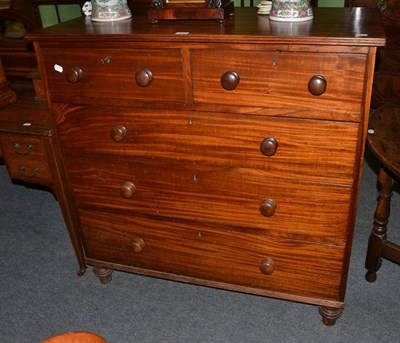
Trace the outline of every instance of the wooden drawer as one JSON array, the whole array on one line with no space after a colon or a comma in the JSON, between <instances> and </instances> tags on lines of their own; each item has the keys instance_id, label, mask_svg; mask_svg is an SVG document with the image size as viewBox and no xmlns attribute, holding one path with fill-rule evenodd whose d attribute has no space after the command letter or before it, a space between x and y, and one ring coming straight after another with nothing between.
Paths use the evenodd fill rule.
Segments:
<instances>
[{"instance_id":1,"label":"wooden drawer","mask_svg":"<svg viewBox=\"0 0 400 343\"><path fill-rule=\"evenodd\" d=\"M3 147L3 154L4 154L10 157L12 156L19 157L21 156L40 157L46 156L46 152L44 144L41 137L33 135L10 134L2 133L1 135L1 139Z\"/></svg>"},{"instance_id":2,"label":"wooden drawer","mask_svg":"<svg viewBox=\"0 0 400 343\"><path fill-rule=\"evenodd\" d=\"M354 123L350 123L228 114L163 111L133 111L117 108L62 107L57 110L57 123L62 145L65 150L106 155L110 158L128 159L140 157L175 160L212 165L223 165L228 167L258 169L261 173L320 181L325 180L350 185L353 181L354 167L359 125ZM263 142L268 146L272 146L272 150L268 150L271 156L264 155L260 150ZM275 139L278 145L275 153L270 138ZM112 133L115 137L117 141L113 140Z\"/></svg>"},{"instance_id":3,"label":"wooden drawer","mask_svg":"<svg viewBox=\"0 0 400 343\"><path fill-rule=\"evenodd\" d=\"M13 179L23 180L30 183L41 183L53 180L52 179L51 172L46 158L18 157L19 158L8 156L6 156L6 163L8 171L10 175Z\"/></svg>"},{"instance_id":4,"label":"wooden drawer","mask_svg":"<svg viewBox=\"0 0 400 343\"><path fill-rule=\"evenodd\" d=\"M337 300L341 278L344 249L336 247L273 238L265 236L227 230L217 232L203 223L193 222L163 221L81 209L80 214L84 239L85 255L89 260L113 263L119 265L129 266L230 284L318 298ZM271 274L263 274L259 268L265 263L265 270Z\"/></svg>"},{"instance_id":5,"label":"wooden drawer","mask_svg":"<svg viewBox=\"0 0 400 343\"><path fill-rule=\"evenodd\" d=\"M271 51L244 51L216 50L191 50L191 56L194 102L218 104L248 106L281 107L300 109L320 109L332 111L351 112L360 112L363 97L366 59L366 55L347 54L311 53ZM316 76L322 76L326 82L326 91L320 95L314 95L310 93L308 84L314 84L313 89L320 90L320 79L315 79ZM223 75L225 80L224 84L233 90L224 89L221 82ZM224 74L228 72L234 72L239 78L239 83L235 86L237 80L235 74Z\"/></svg>"},{"instance_id":6,"label":"wooden drawer","mask_svg":"<svg viewBox=\"0 0 400 343\"><path fill-rule=\"evenodd\" d=\"M161 101L182 102L186 101L183 78L183 68L181 58L181 53L179 49L145 49L141 50L129 49L114 49L110 48L104 49L89 49L69 48L60 53L59 49L48 48L43 51L43 55L47 78L48 86L51 90L51 96L56 99L58 96L69 97L71 102L88 98L94 98L96 104L109 104L114 99L126 99L140 101Z\"/></svg>"},{"instance_id":7,"label":"wooden drawer","mask_svg":"<svg viewBox=\"0 0 400 343\"><path fill-rule=\"evenodd\" d=\"M2 146L2 150L9 174L14 179L22 180L31 183L41 183L49 181L52 179L51 173L46 153L45 143L43 141L43 137L30 135L8 134L2 134L0 138Z\"/></svg>"},{"instance_id":8,"label":"wooden drawer","mask_svg":"<svg viewBox=\"0 0 400 343\"><path fill-rule=\"evenodd\" d=\"M133 212L160 216L195 220L218 224L235 226L243 230L252 230L278 236L295 238L305 240L344 244L347 234L347 223L349 215L351 192L350 187L283 179L261 175L255 170L244 171L239 168L225 168L198 164L166 162L151 160L122 163L115 161L85 158L81 156L67 158L67 167L71 184L77 203L82 206L112 209L129 213Z\"/></svg>"}]
</instances>

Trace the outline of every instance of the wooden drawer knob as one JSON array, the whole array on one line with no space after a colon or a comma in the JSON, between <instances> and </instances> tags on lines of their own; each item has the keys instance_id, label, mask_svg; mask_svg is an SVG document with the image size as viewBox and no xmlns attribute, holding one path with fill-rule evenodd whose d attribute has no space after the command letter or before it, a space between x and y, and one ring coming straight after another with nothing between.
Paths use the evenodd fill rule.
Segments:
<instances>
[{"instance_id":1,"label":"wooden drawer knob","mask_svg":"<svg viewBox=\"0 0 400 343\"><path fill-rule=\"evenodd\" d=\"M268 259L264 259L261 263L260 268L261 273L265 274L266 275L270 275L272 274L274 270L275 264L273 260L269 258L266 258Z\"/></svg>"},{"instance_id":2,"label":"wooden drawer knob","mask_svg":"<svg viewBox=\"0 0 400 343\"><path fill-rule=\"evenodd\" d=\"M260 149L263 155L267 156L271 156L275 155L276 152L278 147L278 142L275 138L271 137L268 137L263 140L260 146Z\"/></svg>"},{"instance_id":3,"label":"wooden drawer knob","mask_svg":"<svg viewBox=\"0 0 400 343\"><path fill-rule=\"evenodd\" d=\"M126 128L122 125L117 125L113 127L110 132L111 136L112 139L116 142L120 142L124 140L127 134L127 132Z\"/></svg>"},{"instance_id":4,"label":"wooden drawer knob","mask_svg":"<svg viewBox=\"0 0 400 343\"><path fill-rule=\"evenodd\" d=\"M232 71L227 71L229 72L225 72L221 77L220 82L222 87L226 90L230 91L236 89L239 83L240 79L239 75L236 72Z\"/></svg>"},{"instance_id":5,"label":"wooden drawer knob","mask_svg":"<svg viewBox=\"0 0 400 343\"><path fill-rule=\"evenodd\" d=\"M120 194L122 198L128 199L132 198L133 195L136 191L136 187L132 182L126 181L120 189Z\"/></svg>"},{"instance_id":6,"label":"wooden drawer knob","mask_svg":"<svg viewBox=\"0 0 400 343\"><path fill-rule=\"evenodd\" d=\"M308 89L310 93L316 96L322 95L326 90L327 86L327 82L325 78L324 77L320 75L315 75L317 76L313 76L309 81L308 85Z\"/></svg>"},{"instance_id":7,"label":"wooden drawer knob","mask_svg":"<svg viewBox=\"0 0 400 343\"><path fill-rule=\"evenodd\" d=\"M135 75L135 79L138 86L142 87L146 87L150 85L153 79L153 75L150 69L141 69L137 71Z\"/></svg>"},{"instance_id":8,"label":"wooden drawer knob","mask_svg":"<svg viewBox=\"0 0 400 343\"><path fill-rule=\"evenodd\" d=\"M133 251L136 253L140 253L143 249L145 247L145 243L143 239L138 237L134 237L132 244Z\"/></svg>"},{"instance_id":9,"label":"wooden drawer knob","mask_svg":"<svg viewBox=\"0 0 400 343\"><path fill-rule=\"evenodd\" d=\"M65 72L65 78L69 83L73 83L73 84L78 82L81 80L82 80L84 74L82 69L78 66L68 68Z\"/></svg>"},{"instance_id":10,"label":"wooden drawer knob","mask_svg":"<svg viewBox=\"0 0 400 343\"><path fill-rule=\"evenodd\" d=\"M266 217L270 217L273 216L276 210L277 206L275 200L271 199L267 199L263 201L259 209L261 214Z\"/></svg>"}]
</instances>

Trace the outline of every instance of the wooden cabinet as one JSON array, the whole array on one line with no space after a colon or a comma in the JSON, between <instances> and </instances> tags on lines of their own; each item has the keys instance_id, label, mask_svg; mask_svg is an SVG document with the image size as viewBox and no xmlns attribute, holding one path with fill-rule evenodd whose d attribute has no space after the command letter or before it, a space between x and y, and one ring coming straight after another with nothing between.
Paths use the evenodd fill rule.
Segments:
<instances>
[{"instance_id":1,"label":"wooden cabinet","mask_svg":"<svg viewBox=\"0 0 400 343\"><path fill-rule=\"evenodd\" d=\"M355 218L372 83L376 47L384 45L384 34L379 25L377 10L357 9L357 17L352 9L316 9L314 21L299 24L292 33L286 23L270 22L251 9L236 9L234 18L221 24L213 21L172 21L151 25L144 16L116 23L95 23L82 19L56 26L30 36L35 45L41 70L45 80L58 144L62 154L61 164L70 210L76 217L72 230L84 252L77 251L82 270L90 264L103 283L110 282L113 269L319 305L325 323L331 326L342 313Z\"/></svg>"}]
</instances>

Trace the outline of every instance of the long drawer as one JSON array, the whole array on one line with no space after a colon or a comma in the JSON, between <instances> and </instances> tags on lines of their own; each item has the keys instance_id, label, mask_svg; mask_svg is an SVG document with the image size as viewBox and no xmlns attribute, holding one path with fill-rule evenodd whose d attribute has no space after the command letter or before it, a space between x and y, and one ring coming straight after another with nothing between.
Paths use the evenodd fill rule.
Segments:
<instances>
[{"instance_id":1,"label":"long drawer","mask_svg":"<svg viewBox=\"0 0 400 343\"><path fill-rule=\"evenodd\" d=\"M319 298L337 300L344 254L343 248L272 238L264 236L229 231L217 232L208 228L206 224L197 222L188 223L127 216L97 211L88 211L81 209L80 214L84 239L85 253L88 259L121 265L130 266L231 284Z\"/></svg>"},{"instance_id":2,"label":"long drawer","mask_svg":"<svg viewBox=\"0 0 400 343\"><path fill-rule=\"evenodd\" d=\"M93 98L97 104L109 104L111 99L126 99L138 101L142 100L147 102L158 101L185 102L186 98L180 49L143 49L139 50L131 49L115 49L111 48L101 49L89 49L69 48L68 52L60 53L59 49L48 48L43 51L43 56L45 64L48 86L51 90L52 97L62 96L69 97L71 102L84 98Z\"/></svg>"},{"instance_id":3,"label":"long drawer","mask_svg":"<svg viewBox=\"0 0 400 343\"><path fill-rule=\"evenodd\" d=\"M305 109L334 110L344 112L360 112L363 98L366 56L353 54L310 53L273 51L237 51L217 49L213 50L191 50L191 59L194 102L246 106L279 107Z\"/></svg>"},{"instance_id":4,"label":"long drawer","mask_svg":"<svg viewBox=\"0 0 400 343\"><path fill-rule=\"evenodd\" d=\"M79 151L104 155L112 161L113 158L126 159L145 157L167 159L232 167L256 169L267 174L314 180L324 180L349 185L353 182L355 155L359 125L354 123L295 119L274 117L212 113L204 113L165 111L136 111L112 107L98 107L94 108L65 106L58 109L56 115L62 146L67 151Z\"/></svg>"},{"instance_id":5,"label":"long drawer","mask_svg":"<svg viewBox=\"0 0 400 343\"><path fill-rule=\"evenodd\" d=\"M348 216L351 196L351 187L283 179L261 175L254 171L249 170L245 173L239 168L224 168L190 163L158 161L150 159L143 162L125 163L70 155L67 159L67 169L76 200L79 205L89 207L99 207L129 213L134 212L165 217L198 220L218 224L229 225L279 236L287 236L305 240L344 244L346 237Z\"/></svg>"}]
</instances>

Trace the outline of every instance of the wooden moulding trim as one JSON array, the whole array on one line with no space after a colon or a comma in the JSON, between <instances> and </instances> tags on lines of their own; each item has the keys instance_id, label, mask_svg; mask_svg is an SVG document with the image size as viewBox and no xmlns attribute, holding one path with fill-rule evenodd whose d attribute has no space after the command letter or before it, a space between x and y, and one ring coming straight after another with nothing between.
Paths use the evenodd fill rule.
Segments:
<instances>
[{"instance_id":1,"label":"wooden moulding trim","mask_svg":"<svg viewBox=\"0 0 400 343\"><path fill-rule=\"evenodd\" d=\"M189 277L157 271L111 263L104 262L93 259L87 258L86 261L88 265L99 267L108 268L115 270L130 272L142 275L175 281L216 288L232 291L241 292L256 295L287 300L296 302L312 304L313 305L324 306L334 308L344 308L344 302L330 300L326 300L304 296L295 295L287 293L260 289L243 286L229 284L221 282Z\"/></svg>"}]
</instances>

